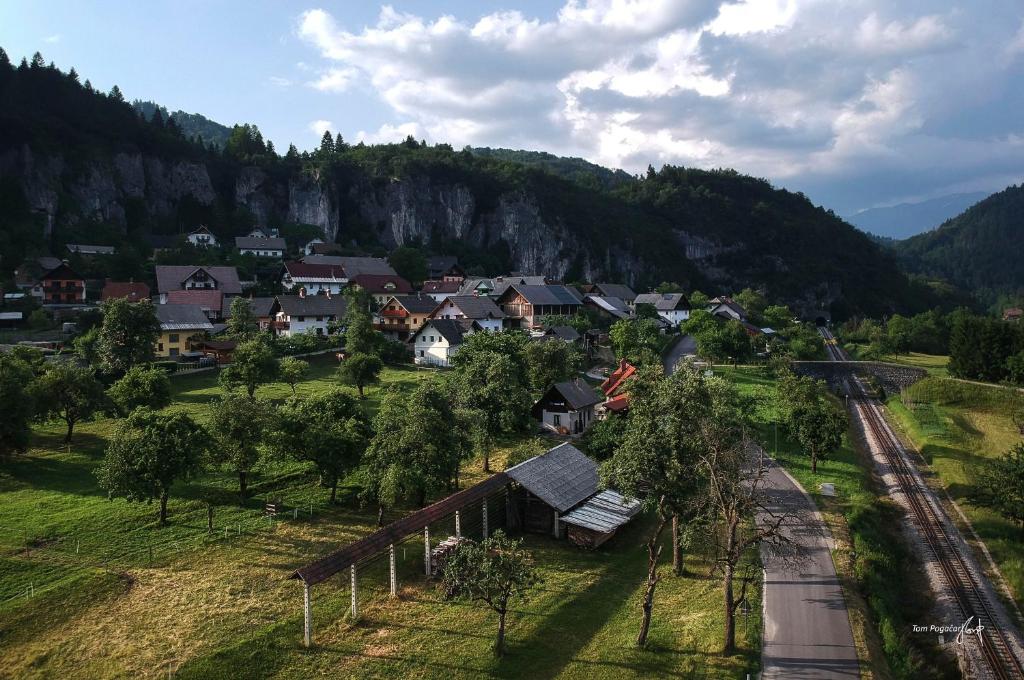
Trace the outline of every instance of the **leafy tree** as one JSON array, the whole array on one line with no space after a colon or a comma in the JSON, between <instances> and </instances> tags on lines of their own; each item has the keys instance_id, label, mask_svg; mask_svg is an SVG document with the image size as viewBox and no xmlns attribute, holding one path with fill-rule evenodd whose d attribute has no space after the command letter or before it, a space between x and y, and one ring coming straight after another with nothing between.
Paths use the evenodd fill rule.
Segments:
<instances>
[{"instance_id":1,"label":"leafy tree","mask_svg":"<svg viewBox=\"0 0 1024 680\"><path fill-rule=\"evenodd\" d=\"M40 375L45 372L49 364L45 361L45 355L39 350L33 347L21 345L15 345L6 352L6 356L24 363L27 368L31 370L31 375L36 376Z\"/></svg>"},{"instance_id":2,"label":"leafy tree","mask_svg":"<svg viewBox=\"0 0 1024 680\"><path fill-rule=\"evenodd\" d=\"M654 288L654 292L661 294L681 293L684 292L683 288L679 283L664 281Z\"/></svg>"},{"instance_id":3,"label":"leafy tree","mask_svg":"<svg viewBox=\"0 0 1024 680\"><path fill-rule=\"evenodd\" d=\"M249 340L259 332L258 320L253 313L250 300L239 296L232 299L230 307L230 316L227 322L227 329L228 335L237 340Z\"/></svg>"},{"instance_id":4,"label":"leafy tree","mask_svg":"<svg viewBox=\"0 0 1024 680\"><path fill-rule=\"evenodd\" d=\"M627 429L628 418L612 415L603 420L599 420L588 428L580 440L579 446L593 459L601 461L611 458L622 443Z\"/></svg>"},{"instance_id":5,"label":"leafy tree","mask_svg":"<svg viewBox=\"0 0 1024 680\"><path fill-rule=\"evenodd\" d=\"M419 283L425 280L428 274L427 261L421 250L408 246L401 246L392 251L388 258L390 264L400 276L411 282Z\"/></svg>"},{"instance_id":6,"label":"leafy tree","mask_svg":"<svg viewBox=\"0 0 1024 680\"><path fill-rule=\"evenodd\" d=\"M99 361L99 356L98 347L100 335L100 327L93 327L73 339L72 343L74 354L91 366L97 365Z\"/></svg>"},{"instance_id":7,"label":"leafy tree","mask_svg":"<svg viewBox=\"0 0 1024 680\"><path fill-rule=\"evenodd\" d=\"M341 363L338 369L338 374L342 382L357 388L360 399L364 398L364 388L379 381L380 374L383 369L383 363L379 357L373 354L355 353L347 356Z\"/></svg>"},{"instance_id":8,"label":"leafy tree","mask_svg":"<svg viewBox=\"0 0 1024 680\"><path fill-rule=\"evenodd\" d=\"M4 414L0 421L0 461L8 460L14 453L24 452L28 448L31 432L30 421L33 415L33 401L28 387L34 377L32 369L28 364L8 354L0 354L0 411Z\"/></svg>"},{"instance_id":9,"label":"leafy tree","mask_svg":"<svg viewBox=\"0 0 1024 680\"><path fill-rule=\"evenodd\" d=\"M760 318L767 306L767 302L764 296L759 292L748 287L744 289L739 293L735 295L733 299L739 304L754 318Z\"/></svg>"},{"instance_id":10,"label":"leafy tree","mask_svg":"<svg viewBox=\"0 0 1024 680\"><path fill-rule=\"evenodd\" d=\"M525 356L531 387L537 391L544 390L556 383L567 380L575 376L582 367L583 363L583 354L575 345L556 339L552 340L530 342L525 349Z\"/></svg>"},{"instance_id":11,"label":"leafy tree","mask_svg":"<svg viewBox=\"0 0 1024 680\"><path fill-rule=\"evenodd\" d=\"M637 319L651 319L656 320L659 316L656 306L650 303L639 303L635 305L635 315Z\"/></svg>"},{"instance_id":12,"label":"leafy tree","mask_svg":"<svg viewBox=\"0 0 1024 680\"><path fill-rule=\"evenodd\" d=\"M658 358L662 342L658 326L652 319L645 319L633 320L623 319L612 325L609 331L609 337L616 357L626 360L636 365L641 365L658 363Z\"/></svg>"},{"instance_id":13,"label":"leafy tree","mask_svg":"<svg viewBox=\"0 0 1024 680\"><path fill-rule=\"evenodd\" d=\"M704 293L698 290L691 292L688 297L692 310L706 310L706 309L710 302L710 298Z\"/></svg>"},{"instance_id":14,"label":"leafy tree","mask_svg":"<svg viewBox=\"0 0 1024 680\"><path fill-rule=\"evenodd\" d=\"M479 543L468 541L459 544L446 559L442 573L442 581L447 592L476 601L484 602L498 614L498 629L493 652L499 657L504 654L505 646L506 617L511 600L515 598L526 599L528 592L539 580L530 553L522 548L522 541L509 538L499 529L490 537Z\"/></svg>"},{"instance_id":15,"label":"leafy tree","mask_svg":"<svg viewBox=\"0 0 1024 680\"><path fill-rule=\"evenodd\" d=\"M546 328L552 328L558 326L567 326L572 328L582 335L587 331L594 327L593 321L588 317L584 311L571 316L565 315L547 315L543 316L539 319L540 325Z\"/></svg>"},{"instance_id":16,"label":"leafy tree","mask_svg":"<svg viewBox=\"0 0 1024 680\"><path fill-rule=\"evenodd\" d=\"M260 385L274 381L277 377L279 364L269 340L261 335L238 344L232 356L232 363L221 370L219 380L224 389L232 390L241 387L245 388L249 397L253 398L256 390Z\"/></svg>"},{"instance_id":17,"label":"leafy tree","mask_svg":"<svg viewBox=\"0 0 1024 680\"><path fill-rule=\"evenodd\" d=\"M380 342L381 334L373 328L371 316L368 311L369 296L354 287L347 287L344 293L348 301L347 307L344 319L345 333L345 350L348 355L361 354L375 354Z\"/></svg>"},{"instance_id":18,"label":"leafy tree","mask_svg":"<svg viewBox=\"0 0 1024 680\"><path fill-rule=\"evenodd\" d=\"M330 501L336 502L338 481L358 466L366 448L370 432L366 417L354 398L343 390L333 389L306 399L290 398L279 410L274 429L270 436L271 448L279 455L313 463L320 475L322 485L331 489Z\"/></svg>"},{"instance_id":19,"label":"leafy tree","mask_svg":"<svg viewBox=\"0 0 1024 680\"><path fill-rule=\"evenodd\" d=\"M143 406L156 410L162 409L171 403L171 390L170 381L166 371L152 366L134 366L126 372L124 376L114 383L107 391L108 396L122 414L126 415L138 407Z\"/></svg>"},{"instance_id":20,"label":"leafy tree","mask_svg":"<svg viewBox=\"0 0 1024 680\"><path fill-rule=\"evenodd\" d=\"M211 451L213 460L229 469L238 476L240 499L246 500L249 476L260 460L260 446L263 444L273 408L270 403L259 399L247 398L236 393L229 393L213 403L213 412L209 426L214 442Z\"/></svg>"},{"instance_id":21,"label":"leafy tree","mask_svg":"<svg viewBox=\"0 0 1024 680\"><path fill-rule=\"evenodd\" d=\"M366 454L365 461L368 481L362 496L377 503L382 517L384 508L394 506L402 497L411 497L421 507L430 492L456 487L461 462L471 451L469 440L461 427L438 427L439 422L453 424L456 419L452 406L442 387L434 383L424 383L407 395L391 390L384 397L374 421L375 433Z\"/></svg>"},{"instance_id":22,"label":"leafy tree","mask_svg":"<svg viewBox=\"0 0 1024 680\"><path fill-rule=\"evenodd\" d=\"M779 332L784 332L792 326L794 315L788 306L782 305L770 305L765 308L762 314L762 319L767 326Z\"/></svg>"},{"instance_id":23,"label":"leafy tree","mask_svg":"<svg viewBox=\"0 0 1024 680\"><path fill-rule=\"evenodd\" d=\"M1001 457L983 463L974 480L974 488L969 495L971 502L978 506L992 509L1007 519L1017 524L1024 536L1024 444L1017 444Z\"/></svg>"},{"instance_id":24,"label":"leafy tree","mask_svg":"<svg viewBox=\"0 0 1024 680\"><path fill-rule=\"evenodd\" d=\"M842 437L847 427L847 419L845 413L832 400L828 395L820 394L814 399L798 405L791 416L794 431L798 440L810 455L812 464L812 473L816 474L819 459L825 458L827 453L839 447L842 442Z\"/></svg>"},{"instance_id":25,"label":"leafy tree","mask_svg":"<svg viewBox=\"0 0 1024 680\"><path fill-rule=\"evenodd\" d=\"M825 348L823 339L818 331L805 324L797 324L786 331L786 352L795 360L815 360L824 358Z\"/></svg>"},{"instance_id":26,"label":"leafy tree","mask_svg":"<svg viewBox=\"0 0 1024 680\"><path fill-rule=\"evenodd\" d=\"M888 321L886 325L886 333L892 352L897 356L909 350L912 336L912 323L910 319L898 314L894 314Z\"/></svg>"},{"instance_id":27,"label":"leafy tree","mask_svg":"<svg viewBox=\"0 0 1024 680\"><path fill-rule=\"evenodd\" d=\"M753 354L749 336L741 323L736 320L728 320L713 327L709 327L694 336L697 342L697 350L700 355L719 362L730 359L735 363L748 359Z\"/></svg>"},{"instance_id":28,"label":"leafy tree","mask_svg":"<svg viewBox=\"0 0 1024 680\"><path fill-rule=\"evenodd\" d=\"M1008 379L1012 382L1019 385L1024 384L1024 350L1007 358L1006 363L1006 368Z\"/></svg>"},{"instance_id":29,"label":"leafy tree","mask_svg":"<svg viewBox=\"0 0 1024 680\"><path fill-rule=\"evenodd\" d=\"M43 309L39 308L34 310L29 314L28 319L29 326L34 330L40 330L48 328L51 324L50 316Z\"/></svg>"},{"instance_id":30,"label":"leafy tree","mask_svg":"<svg viewBox=\"0 0 1024 680\"><path fill-rule=\"evenodd\" d=\"M69 362L54 363L32 384L31 388L36 406L36 417L42 420L63 419L67 427L65 442L70 444L75 426L78 422L89 420L105 407L106 401L103 386L95 377L92 370L75 365Z\"/></svg>"},{"instance_id":31,"label":"leafy tree","mask_svg":"<svg viewBox=\"0 0 1024 680\"><path fill-rule=\"evenodd\" d=\"M647 542L646 584L642 605L642 620L636 643L640 648L646 645L660 573L661 537L672 518L689 516L702 482L695 470L700 453L703 429L715 415L716 397L722 388L691 367L682 366L666 379L659 366L645 367L632 379L630 413L622 444L600 468L603 484L617 489L627 496L637 499L658 518ZM677 520L674 541L674 561L680 561L676 568L681 569Z\"/></svg>"},{"instance_id":32,"label":"leafy tree","mask_svg":"<svg viewBox=\"0 0 1024 680\"><path fill-rule=\"evenodd\" d=\"M309 370L309 363L295 357L287 357L282 359L279 364L279 379L290 387L293 396L296 392L296 385L304 379Z\"/></svg>"},{"instance_id":33,"label":"leafy tree","mask_svg":"<svg viewBox=\"0 0 1024 680\"><path fill-rule=\"evenodd\" d=\"M123 497L130 502L151 502L156 498L159 502L159 524L166 524L167 504L172 486L178 480L198 471L208 444L208 434L184 412L163 414L141 407L116 425L103 461L95 472L101 486L112 497Z\"/></svg>"},{"instance_id":34,"label":"leafy tree","mask_svg":"<svg viewBox=\"0 0 1024 680\"><path fill-rule=\"evenodd\" d=\"M103 318L96 347L101 366L104 371L114 374L123 374L137 364L152 361L154 354L154 348L160 333L160 324L153 306L149 301L132 302L124 298L114 298L101 303Z\"/></svg>"}]
</instances>

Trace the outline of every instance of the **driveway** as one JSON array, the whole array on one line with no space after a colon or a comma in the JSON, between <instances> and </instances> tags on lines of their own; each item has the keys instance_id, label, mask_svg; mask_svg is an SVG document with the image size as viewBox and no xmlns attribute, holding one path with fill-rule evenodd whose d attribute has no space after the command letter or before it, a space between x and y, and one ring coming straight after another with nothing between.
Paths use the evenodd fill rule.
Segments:
<instances>
[{"instance_id":1,"label":"driveway","mask_svg":"<svg viewBox=\"0 0 1024 680\"><path fill-rule=\"evenodd\" d=\"M675 343L662 358L664 371L666 375L672 374L680 361L686 356L691 356L696 355L696 339L691 335L685 335Z\"/></svg>"},{"instance_id":2,"label":"driveway","mask_svg":"<svg viewBox=\"0 0 1024 680\"><path fill-rule=\"evenodd\" d=\"M805 549L807 557L795 565L762 553L765 573L763 604L764 624L762 662L762 679L854 679L859 677L859 666L844 596L830 554L831 537L813 502L802 488L779 466L770 460L766 486L772 512L782 513L788 511L800 517L787 528L789 536Z\"/></svg>"}]
</instances>

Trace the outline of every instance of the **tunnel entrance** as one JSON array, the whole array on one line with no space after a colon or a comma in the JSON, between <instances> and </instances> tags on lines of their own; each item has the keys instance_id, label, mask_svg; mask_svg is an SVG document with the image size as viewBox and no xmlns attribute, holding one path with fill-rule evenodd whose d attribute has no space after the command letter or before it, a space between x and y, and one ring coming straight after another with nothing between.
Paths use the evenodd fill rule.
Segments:
<instances>
[{"instance_id":1,"label":"tunnel entrance","mask_svg":"<svg viewBox=\"0 0 1024 680\"><path fill-rule=\"evenodd\" d=\"M822 316L818 316L815 320L815 325L820 328L826 327L828 323L826 318Z\"/></svg>"}]
</instances>

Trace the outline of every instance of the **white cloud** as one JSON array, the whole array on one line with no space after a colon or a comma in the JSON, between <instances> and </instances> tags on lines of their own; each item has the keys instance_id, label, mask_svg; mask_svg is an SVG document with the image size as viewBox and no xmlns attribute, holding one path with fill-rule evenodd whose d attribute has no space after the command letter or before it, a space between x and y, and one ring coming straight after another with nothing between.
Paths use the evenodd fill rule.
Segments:
<instances>
[{"instance_id":1,"label":"white cloud","mask_svg":"<svg viewBox=\"0 0 1024 680\"><path fill-rule=\"evenodd\" d=\"M320 138L324 132L332 129L334 125L333 122L328 120L319 119L310 122L307 128Z\"/></svg>"},{"instance_id":2,"label":"white cloud","mask_svg":"<svg viewBox=\"0 0 1024 680\"><path fill-rule=\"evenodd\" d=\"M55 44L61 41L63 35L59 34L53 34L43 38L43 42L50 44Z\"/></svg>"},{"instance_id":3,"label":"white cloud","mask_svg":"<svg viewBox=\"0 0 1024 680\"><path fill-rule=\"evenodd\" d=\"M365 81L399 122L358 133L363 141L391 141L408 136L449 143L545 149L636 171L665 162L711 167L724 166L786 182L842 209L880 201L877 192L922 193L929 187L969 182L980 175L1003 176L1024 170L1024 150L1005 141L1024 134L1024 125L1010 113L1023 107L1024 30L1016 0L993 0L984 7L947 0L824 2L820 0L568 0L552 19L540 20L517 10L496 11L482 16L422 16L383 7L375 24L350 31L325 10L313 9L300 15L295 33L321 55L321 63L307 59L303 69L319 75L309 84L325 92L341 92ZM958 148L957 163L941 162L947 148Z\"/></svg>"},{"instance_id":4,"label":"white cloud","mask_svg":"<svg viewBox=\"0 0 1024 680\"><path fill-rule=\"evenodd\" d=\"M342 92L346 90L357 74L356 68L347 67L345 68L331 68L321 74L319 78L308 83L313 88L323 92Z\"/></svg>"},{"instance_id":5,"label":"white cloud","mask_svg":"<svg viewBox=\"0 0 1024 680\"><path fill-rule=\"evenodd\" d=\"M290 79L282 77L276 76L271 76L269 80L271 84L277 87L284 88L290 87L292 83Z\"/></svg>"}]
</instances>

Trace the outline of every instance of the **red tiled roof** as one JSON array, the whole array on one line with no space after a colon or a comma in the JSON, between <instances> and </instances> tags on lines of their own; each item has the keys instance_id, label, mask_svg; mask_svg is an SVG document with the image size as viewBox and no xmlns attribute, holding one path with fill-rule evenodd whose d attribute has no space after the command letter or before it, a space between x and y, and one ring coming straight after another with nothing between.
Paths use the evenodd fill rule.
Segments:
<instances>
[{"instance_id":1,"label":"red tiled roof","mask_svg":"<svg viewBox=\"0 0 1024 680\"><path fill-rule=\"evenodd\" d=\"M614 412L620 412L628 409L629 405L629 394L622 394L607 400L603 405L606 410Z\"/></svg>"},{"instance_id":2,"label":"red tiled roof","mask_svg":"<svg viewBox=\"0 0 1024 680\"><path fill-rule=\"evenodd\" d=\"M407 294L412 292L412 285L402 277L398 276L367 274L360 274L352 279L351 281L369 293ZM389 288L388 284L393 284Z\"/></svg>"},{"instance_id":3,"label":"red tiled roof","mask_svg":"<svg viewBox=\"0 0 1024 680\"><path fill-rule=\"evenodd\" d=\"M450 280L448 281L424 281L422 289L424 293L455 293L459 291L462 285L462 281L456 281Z\"/></svg>"},{"instance_id":4,"label":"red tiled roof","mask_svg":"<svg viewBox=\"0 0 1024 680\"><path fill-rule=\"evenodd\" d=\"M223 305L223 292L219 290L207 289L188 289L184 290L172 290L167 293L167 304L185 304L196 305L205 310L209 310L218 312L222 311Z\"/></svg>"},{"instance_id":5,"label":"red tiled roof","mask_svg":"<svg viewBox=\"0 0 1024 680\"><path fill-rule=\"evenodd\" d=\"M601 388L605 395L609 397L613 395L619 390L626 380L634 375L636 371L636 367L630 364L624 360L620 360L619 367L606 378L601 384Z\"/></svg>"},{"instance_id":6,"label":"red tiled roof","mask_svg":"<svg viewBox=\"0 0 1024 680\"><path fill-rule=\"evenodd\" d=\"M125 298L133 302L149 298L150 296L150 289L147 284L140 282L117 282L108 280L102 290L101 296L101 300Z\"/></svg>"},{"instance_id":7,"label":"red tiled roof","mask_svg":"<svg viewBox=\"0 0 1024 680\"><path fill-rule=\"evenodd\" d=\"M301 262L287 262L285 267L289 275L293 277L303 277L323 279L347 279L347 276L342 266L331 264L312 264Z\"/></svg>"}]
</instances>

